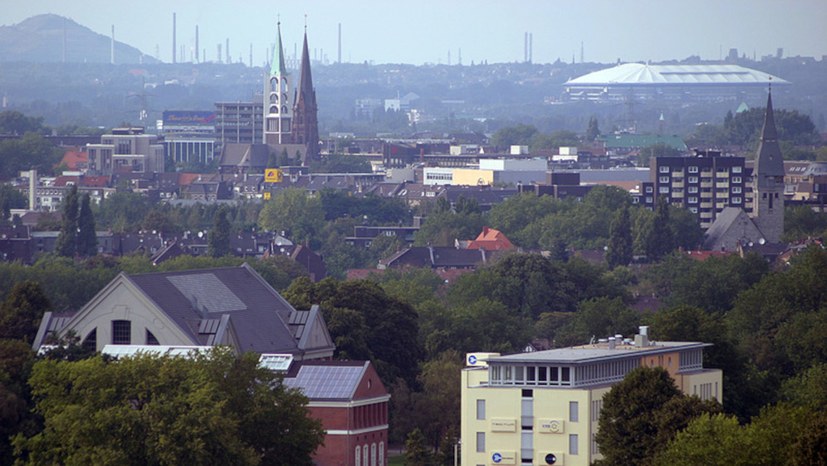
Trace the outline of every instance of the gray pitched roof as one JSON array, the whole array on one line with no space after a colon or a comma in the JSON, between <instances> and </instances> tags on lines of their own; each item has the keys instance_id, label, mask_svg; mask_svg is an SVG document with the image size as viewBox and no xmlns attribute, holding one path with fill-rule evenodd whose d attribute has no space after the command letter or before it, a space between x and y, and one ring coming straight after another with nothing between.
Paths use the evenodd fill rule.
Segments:
<instances>
[{"instance_id":1,"label":"gray pitched roof","mask_svg":"<svg viewBox=\"0 0 827 466\"><path fill-rule=\"evenodd\" d=\"M240 351L253 351L261 353L293 353L297 351L297 343L286 323L294 309L248 265L244 264L240 267L235 267L145 274L125 276L185 331L190 333L194 340L206 345L218 329L204 323L206 321L219 321L225 316L229 317Z\"/></svg>"},{"instance_id":2,"label":"gray pitched roof","mask_svg":"<svg viewBox=\"0 0 827 466\"><path fill-rule=\"evenodd\" d=\"M740 208L733 207L725 207L717 216L713 223L706 232L706 238L703 245L707 249L715 250L719 248L725 237L738 222L744 223L739 233L739 238L753 242L757 242L762 238L755 238L756 233L760 235L760 231L749 216Z\"/></svg>"},{"instance_id":3,"label":"gray pitched roof","mask_svg":"<svg viewBox=\"0 0 827 466\"><path fill-rule=\"evenodd\" d=\"M285 377L284 383L287 387L300 389L305 396L314 401L327 400L352 400L359 385L366 372L369 362L363 361L303 361L293 363Z\"/></svg>"}]
</instances>

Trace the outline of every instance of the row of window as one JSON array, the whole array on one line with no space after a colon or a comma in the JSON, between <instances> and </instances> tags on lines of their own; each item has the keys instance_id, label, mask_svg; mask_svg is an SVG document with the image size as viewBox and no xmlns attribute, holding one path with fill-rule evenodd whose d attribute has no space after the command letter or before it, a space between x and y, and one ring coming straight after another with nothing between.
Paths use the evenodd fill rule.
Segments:
<instances>
[{"instance_id":1,"label":"row of window","mask_svg":"<svg viewBox=\"0 0 827 466\"><path fill-rule=\"evenodd\" d=\"M112 327L111 338L111 344L116 345L131 345L131 321L125 320L113 320L111 323ZM95 349L97 344L97 329L95 328L86 335L82 342L83 347L90 349ZM149 329L146 330L144 345L160 345L159 341Z\"/></svg>"},{"instance_id":2,"label":"row of window","mask_svg":"<svg viewBox=\"0 0 827 466\"><path fill-rule=\"evenodd\" d=\"M522 439L521 458L521 463L532 463L534 450L533 447L533 433L523 433ZM579 455L579 434L569 434L569 442L568 455ZM477 432L475 447L477 453L486 453L486 432ZM358 460L357 461L357 466L359 465Z\"/></svg>"},{"instance_id":3,"label":"row of window","mask_svg":"<svg viewBox=\"0 0 827 466\"><path fill-rule=\"evenodd\" d=\"M727 173L729 170L732 173L742 173L744 167L738 166L733 166L729 169L720 167L716 169L718 173ZM659 173L669 173L673 167L667 165L659 166ZM699 167L697 166L687 166L687 173L699 173ZM711 168L705 167L700 171L706 173L711 172ZM681 173L680 167L676 167L676 173Z\"/></svg>"},{"instance_id":4,"label":"row of window","mask_svg":"<svg viewBox=\"0 0 827 466\"><path fill-rule=\"evenodd\" d=\"M571 385L571 368L566 366L531 366L491 365L489 368L489 385L531 385L554 386L567 386Z\"/></svg>"},{"instance_id":5,"label":"row of window","mask_svg":"<svg viewBox=\"0 0 827 466\"><path fill-rule=\"evenodd\" d=\"M372 443L369 448L367 444L355 447L354 456L354 466L384 466L385 452L384 442L379 442L378 447L378 453L377 451L377 443Z\"/></svg>"}]
</instances>

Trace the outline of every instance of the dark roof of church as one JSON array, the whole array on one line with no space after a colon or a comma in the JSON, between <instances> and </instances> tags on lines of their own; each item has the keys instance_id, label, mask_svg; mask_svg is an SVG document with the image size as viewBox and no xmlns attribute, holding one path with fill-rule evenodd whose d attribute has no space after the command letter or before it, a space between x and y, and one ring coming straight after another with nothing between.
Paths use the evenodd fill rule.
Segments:
<instances>
[{"instance_id":1,"label":"dark roof of church","mask_svg":"<svg viewBox=\"0 0 827 466\"><path fill-rule=\"evenodd\" d=\"M202 322L216 320L228 315L238 343L239 350L263 353L291 353L297 351L297 343L287 324L290 314L294 309L248 265L233 267L131 275L125 275L126 279L133 283L183 330L190 333L194 340L202 341Z\"/></svg>"}]
</instances>

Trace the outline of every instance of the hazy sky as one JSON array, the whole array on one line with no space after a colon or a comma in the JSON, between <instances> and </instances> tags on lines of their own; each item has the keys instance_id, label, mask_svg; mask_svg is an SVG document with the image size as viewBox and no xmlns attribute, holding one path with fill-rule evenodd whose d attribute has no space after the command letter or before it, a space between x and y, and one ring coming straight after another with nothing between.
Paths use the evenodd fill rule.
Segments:
<instances>
[{"instance_id":1,"label":"hazy sky","mask_svg":"<svg viewBox=\"0 0 827 466\"><path fill-rule=\"evenodd\" d=\"M750 57L772 54L781 46L786 56L799 55L820 57L827 54L827 0L426 0L308 0L302 1L218 0L3 0L0 23L11 25L37 14L55 12L107 36L113 24L117 40L139 48L145 53L169 62L172 56L172 14L177 13L178 46L185 45L189 55L194 48L196 23L200 31L200 47L211 61L216 58L216 45L229 38L232 60L248 62L250 43L253 47L253 64L259 65L266 61L266 49L274 42L276 18L280 14L285 52L292 56L295 43L300 48L306 13L311 57L323 53L331 63L337 60L337 27L342 24L342 60L346 62L403 63L447 63L450 50L451 63L456 63L461 49L463 65L486 60L490 63L523 61L525 31L533 34L533 62L580 61L581 41L586 61L602 62L680 59L696 54L705 59L717 59L733 47Z\"/></svg>"}]
</instances>

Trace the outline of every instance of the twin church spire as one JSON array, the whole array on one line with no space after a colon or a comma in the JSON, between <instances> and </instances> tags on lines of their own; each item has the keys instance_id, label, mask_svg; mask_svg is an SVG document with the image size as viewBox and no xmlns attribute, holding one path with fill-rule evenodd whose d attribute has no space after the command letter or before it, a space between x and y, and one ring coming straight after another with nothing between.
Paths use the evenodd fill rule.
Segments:
<instances>
[{"instance_id":1,"label":"twin church spire","mask_svg":"<svg viewBox=\"0 0 827 466\"><path fill-rule=\"evenodd\" d=\"M306 146L306 154L304 162L319 158L319 143L316 99L312 79L306 29L305 30L301 62L299 86L295 89L291 88L294 83L286 67L281 35L280 22L277 22L277 37L269 72L265 84L264 101L264 143L273 146L289 144L297 144Z\"/></svg>"}]
</instances>

